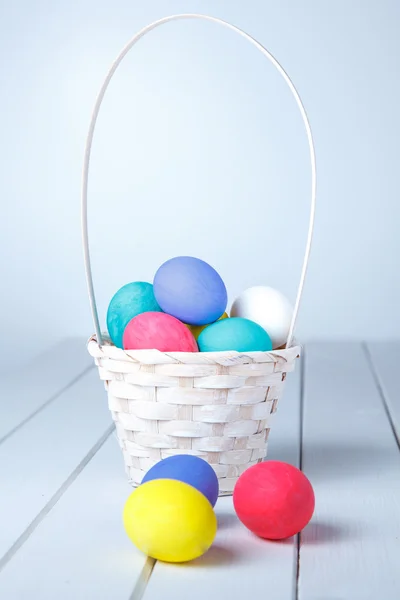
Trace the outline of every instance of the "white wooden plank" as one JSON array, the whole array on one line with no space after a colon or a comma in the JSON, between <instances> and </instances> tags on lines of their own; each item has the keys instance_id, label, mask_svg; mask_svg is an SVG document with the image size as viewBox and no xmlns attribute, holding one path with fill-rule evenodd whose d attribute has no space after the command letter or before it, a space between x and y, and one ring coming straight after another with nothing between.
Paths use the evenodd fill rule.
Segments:
<instances>
[{"instance_id":1,"label":"white wooden plank","mask_svg":"<svg viewBox=\"0 0 400 600\"><path fill-rule=\"evenodd\" d=\"M399 544L400 534L400 454L364 351L360 344L313 344L307 347L305 381L303 441L303 468L313 484L316 496L316 512L312 523L301 537L299 591L298 600L319 600L323 598L346 600L370 600L378 598L397 600L400 596Z\"/></svg>"},{"instance_id":2,"label":"white wooden plank","mask_svg":"<svg viewBox=\"0 0 400 600\"><path fill-rule=\"evenodd\" d=\"M0 422L0 444L28 419L44 406L55 399L58 395L93 365L93 360L87 352L85 341L81 339L72 338L64 341L33 360L20 370L2 374L0 391L2 404L8 409L2 411Z\"/></svg>"},{"instance_id":3,"label":"white wooden plank","mask_svg":"<svg viewBox=\"0 0 400 600\"><path fill-rule=\"evenodd\" d=\"M9 600L29 600L33 598L43 600L129 600L135 583L148 576L149 565L144 556L134 548L124 531L122 520L123 505L132 490L125 475L119 446L113 435L103 446L20 550L0 574L0 597Z\"/></svg>"},{"instance_id":4,"label":"white wooden plank","mask_svg":"<svg viewBox=\"0 0 400 600\"><path fill-rule=\"evenodd\" d=\"M400 342L391 341L387 342L373 343L367 345L367 350L372 368L384 397L399 444L400 442L400 379L398 373L400 366Z\"/></svg>"},{"instance_id":5,"label":"white wooden plank","mask_svg":"<svg viewBox=\"0 0 400 600\"><path fill-rule=\"evenodd\" d=\"M230 496L218 500L216 510L219 523L218 533L214 544L207 554L194 562L181 565L173 565L157 562L144 595L144 600L188 600L202 600L221 596L230 600L242 600L246 597L253 598L272 598L276 600L292 600L294 591L297 559L297 542L295 538L282 543L270 542L258 538L245 529L236 517ZM296 371L288 376L286 389L278 410L271 432L268 458L283 460L297 465L299 456L300 370L298 365Z\"/></svg>"},{"instance_id":6,"label":"white wooden plank","mask_svg":"<svg viewBox=\"0 0 400 600\"><path fill-rule=\"evenodd\" d=\"M0 446L0 473L2 484L2 492L0 496L0 513L3 517L0 529L0 566L4 560L4 556L45 506L49 502L66 480L112 423L103 386L95 370L91 370L76 383L62 394L44 410L40 412Z\"/></svg>"}]
</instances>

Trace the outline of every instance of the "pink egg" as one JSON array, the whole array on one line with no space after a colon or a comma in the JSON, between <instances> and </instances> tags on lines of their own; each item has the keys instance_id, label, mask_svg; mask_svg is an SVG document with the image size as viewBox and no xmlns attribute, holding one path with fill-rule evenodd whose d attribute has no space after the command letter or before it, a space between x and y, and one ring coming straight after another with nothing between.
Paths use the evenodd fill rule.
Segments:
<instances>
[{"instance_id":1,"label":"pink egg","mask_svg":"<svg viewBox=\"0 0 400 600\"><path fill-rule=\"evenodd\" d=\"M136 316L129 322L124 331L123 338L123 347L125 350L148 349L156 349L163 352L198 352L198 348L197 343L193 335L186 325L174 317L168 314L159 312L146 312Z\"/></svg>"}]
</instances>

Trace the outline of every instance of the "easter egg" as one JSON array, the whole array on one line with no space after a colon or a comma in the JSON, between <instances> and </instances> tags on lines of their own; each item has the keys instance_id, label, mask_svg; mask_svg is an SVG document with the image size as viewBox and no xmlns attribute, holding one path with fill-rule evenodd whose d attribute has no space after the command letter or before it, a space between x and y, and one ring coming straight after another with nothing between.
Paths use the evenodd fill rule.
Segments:
<instances>
[{"instance_id":1,"label":"easter egg","mask_svg":"<svg viewBox=\"0 0 400 600\"><path fill-rule=\"evenodd\" d=\"M293 311L292 306L283 294L273 288L265 286L255 286L245 290L233 303L230 314L233 317L241 317L249 319L257 323L267 331L272 341L273 348L276 349L285 344L289 332Z\"/></svg>"},{"instance_id":2,"label":"easter egg","mask_svg":"<svg viewBox=\"0 0 400 600\"><path fill-rule=\"evenodd\" d=\"M189 328L193 334L196 340L200 334L208 325L201 325L197 326L193 325L188 325ZM227 318L228 318L228 316L226 312L222 313L224 314L217 320L221 320Z\"/></svg>"},{"instance_id":3,"label":"easter egg","mask_svg":"<svg viewBox=\"0 0 400 600\"><path fill-rule=\"evenodd\" d=\"M137 315L149 311L162 311L154 296L152 284L145 282L132 282L120 288L112 298L107 311L107 328L111 339L118 348L123 348L122 340L124 331L126 326L131 319Z\"/></svg>"},{"instance_id":4,"label":"easter egg","mask_svg":"<svg viewBox=\"0 0 400 600\"><path fill-rule=\"evenodd\" d=\"M230 318L215 322L204 329L199 336L197 342L201 352L236 351L241 352L264 351L268 351L272 349L272 345L271 340L268 334L261 326L254 322L243 318Z\"/></svg>"},{"instance_id":5,"label":"easter egg","mask_svg":"<svg viewBox=\"0 0 400 600\"><path fill-rule=\"evenodd\" d=\"M163 352L198 352L198 347L196 341L192 333L184 324L174 317L165 313L159 312L145 312L134 317L126 326L123 336L123 347L125 350L148 349L156 349Z\"/></svg>"},{"instance_id":6,"label":"easter egg","mask_svg":"<svg viewBox=\"0 0 400 600\"><path fill-rule=\"evenodd\" d=\"M126 532L133 543L145 554L155 559L172 563L189 561L202 555L209 549L215 537L217 529L217 519L210 503L203 494L193 487L183 482L171 479L155 479L140 486L132 492L125 505L123 513L123 521Z\"/></svg>"},{"instance_id":7,"label":"easter egg","mask_svg":"<svg viewBox=\"0 0 400 600\"><path fill-rule=\"evenodd\" d=\"M206 461L199 457L186 454L180 454L165 458L157 463L147 472L142 481L142 484L155 479L175 479L190 485L195 488L204 495L213 507L218 499L219 485L217 476L213 468Z\"/></svg>"},{"instance_id":8,"label":"easter egg","mask_svg":"<svg viewBox=\"0 0 400 600\"><path fill-rule=\"evenodd\" d=\"M270 539L284 539L299 533L310 521L314 511L315 503L314 491L308 478L296 467L280 461L267 461L255 465L246 470L239 478L234 489L233 496L234 507L238 517L247 528L260 537Z\"/></svg>"},{"instance_id":9,"label":"easter egg","mask_svg":"<svg viewBox=\"0 0 400 600\"><path fill-rule=\"evenodd\" d=\"M191 325L204 325L216 321L225 311L227 304L227 293L225 285L217 271L207 263L197 258L184 256L173 258L161 265L155 275L153 284L155 297L163 311L174 316L185 323Z\"/></svg>"}]
</instances>

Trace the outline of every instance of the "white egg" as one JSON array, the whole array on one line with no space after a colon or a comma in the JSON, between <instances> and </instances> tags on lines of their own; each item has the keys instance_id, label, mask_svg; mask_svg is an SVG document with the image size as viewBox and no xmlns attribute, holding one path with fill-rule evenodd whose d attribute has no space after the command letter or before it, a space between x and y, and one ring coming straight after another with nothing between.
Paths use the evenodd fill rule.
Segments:
<instances>
[{"instance_id":1,"label":"white egg","mask_svg":"<svg viewBox=\"0 0 400 600\"><path fill-rule=\"evenodd\" d=\"M290 327L293 311L292 305L282 293L270 287L264 286L255 286L245 290L237 297L232 306L230 314L231 317L240 317L249 319L257 323L265 329L269 335L272 341L273 349L279 348L286 343Z\"/></svg>"}]
</instances>

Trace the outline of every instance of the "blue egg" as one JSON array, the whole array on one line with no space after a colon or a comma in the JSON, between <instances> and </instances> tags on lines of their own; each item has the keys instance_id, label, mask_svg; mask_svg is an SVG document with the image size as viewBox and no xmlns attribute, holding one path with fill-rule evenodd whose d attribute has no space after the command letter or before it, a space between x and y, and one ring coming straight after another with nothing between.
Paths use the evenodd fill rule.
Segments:
<instances>
[{"instance_id":1,"label":"blue egg","mask_svg":"<svg viewBox=\"0 0 400 600\"><path fill-rule=\"evenodd\" d=\"M158 270L154 279L154 293L157 301L163 311L190 325L204 325L218 320L225 311L227 304L227 291L224 283L217 271L207 263L197 258L184 256L173 258L164 263Z\"/></svg>"},{"instance_id":2,"label":"blue egg","mask_svg":"<svg viewBox=\"0 0 400 600\"><path fill-rule=\"evenodd\" d=\"M248 319L237 317L233 317L227 319L221 320L206 327L201 333L198 338L198 344L200 351L205 352L232 351L244 352L261 351L268 351L272 350L272 342L270 337L266 331L258 324Z\"/></svg>"},{"instance_id":3,"label":"blue egg","mask_svg":"<svg viewBox=\"0 0 400 600\"><path fill-rule=\"evenodd\" d=\"M146 312L162 312L154 296L153 285L146 282L132 282L119 289L110 302L107 313L107 329L113 343L119 348L123 348L123 334L126 326L130 320L139 314Z\"/></svg>"},{"instance_id":4,"label":"blue egg","mask_svg":"<svg viewBox=\"0 0 400 600\"><path fill-rule=\"evenodd\" d=\"M204 460L196 456L183 454L176 455L163 459L152 467L143 478L142 483L157 479L172 479L180 481L192 486L202 493L208 499L212 506L215 506L218 497L219 489L219 485L217 476L213 468Z\"/></svg>"}]
</instances>

